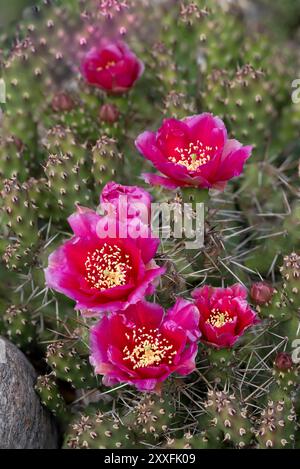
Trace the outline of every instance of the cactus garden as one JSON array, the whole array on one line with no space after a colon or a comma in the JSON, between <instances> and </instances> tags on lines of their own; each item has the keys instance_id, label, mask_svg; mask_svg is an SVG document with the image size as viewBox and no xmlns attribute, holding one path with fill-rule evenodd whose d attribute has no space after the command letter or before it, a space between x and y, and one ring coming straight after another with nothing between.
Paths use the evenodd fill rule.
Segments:
<instances>
[{"instance_id":1,"label":"cactus garden","mask_svg":"<svg viewBox=\"0 0 300 469\"><path fill-rule=\"evenodd\" d=\"M300 449L300 85L299 66L300 9L298 1L272 1L181 0L43 0L27 8L15 22L0 26L0 277L0 347L0 447L131 450L266 449ZM25 418L28 441L16 433L11 420L18 397L5 399L6 369L13 363L31 369L30 392L26 393L39 411ZM152 216L156 205L164 208L181 207L187 225L201 226L202 243L191 244L186 224L179 230L174 217L170 218L168 236L155 233ZM51 438L30 439L29 435L36 430L38 412ZM13 354L23 359L5 360L5 347L13 347Z\"/></svg>"}]
</instances>

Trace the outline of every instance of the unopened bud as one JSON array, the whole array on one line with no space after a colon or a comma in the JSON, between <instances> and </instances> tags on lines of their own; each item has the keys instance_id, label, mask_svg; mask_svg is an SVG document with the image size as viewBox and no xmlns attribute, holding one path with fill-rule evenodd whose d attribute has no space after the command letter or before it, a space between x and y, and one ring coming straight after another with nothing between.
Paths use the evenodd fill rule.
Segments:
<instances>
[{"instance_id":1,"label":"unopened bud","mask_svg":"<svg viewBox=\"0 0 300 469\"><path fill-rule=\"evenodd\" d=\"M266 282L261 281L263 282L257 282L251 285L250 296L254 303L258 304L259 305L263 305L269 302L272 298L274 292L274 288L269 284Z\"/></svg>"},{"instance_id":2,"label":"unopened bud","mask_svg":"<svg viewBox=\"0 0 300 469\"><path fill-rule=\"evenodd\" d=\"M74 107L74 102L73 100L68 94L64 93L58 93L53 97L52 102L52 109L56 112L71 111Z\"/></svg>"},{"instance_id":3,"label":"unopened bud","mask_svg":"<svg viewBox=\"0 0 300 469\"><path fill-rule=\"evenodd\" d=\"M119 118L120 113L118 109L115 105L108 103L101 106L99 114L100 120L106 123L111 124L115 123Z\"/></svg>"},{"instance_id":4,"label":"unopened bud","mask_svg":"<svg viewBox=\"0 0 300 469\"><path fill-rule=\"evenodd\" d=\"M285 352L281 352L277 354L277 355L274 363L276 368L277 368L281 371L285 371L289 369L293 366L293 363L292 358L290 354Z\"/></svg>"}]
</instances>

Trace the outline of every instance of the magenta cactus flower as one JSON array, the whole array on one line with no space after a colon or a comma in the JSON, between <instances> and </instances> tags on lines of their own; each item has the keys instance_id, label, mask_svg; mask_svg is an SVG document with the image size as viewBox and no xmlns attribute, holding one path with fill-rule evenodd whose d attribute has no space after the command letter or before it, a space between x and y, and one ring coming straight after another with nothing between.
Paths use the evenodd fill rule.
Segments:
<instances>
[{"instance_id":1,"label":"magenta cactus flower","mask_svg":"<svg viewBox=\"0 0 300 469\"><path fill-rule=\"evenodd\" d=\"M106 206L109 212L109 213L130 219L137 217L139 217L149 223L150 219L151 203L152 199L151 195L145 190L137 186L125 186L111 181L103 189L100 199L101 206L105 209Z\"/></svg>"},{"instance_id":2,"label":"magenta cactus flower","mask_svg":"<svg viewBox=\"0 0 300 469\"><path fill-rule=\"evenodd\" d=\"M103 376L103 383L108 386L120 383L128 383L136 386L139 391L153 391L158 390L160 384L167 379L170 374L175 373L185 376L192 372L195 367L195 359L197 352L197 341L200 335L198 327L199 315L197 308L190 302L179 298L175 305L164 316L164 311L161 306L143 301L128 308L125 314L117 313L104 317L91 331L91 356L90 360L95 369L95 373Z\"/></svg>"},{"instance_id":3,"label":"magenta cactus flower","mask_svg":"<svg viewBox=\"0 0 300 469\"><path fill-rule=\"evenodd\" d=\"M157 132L144 131L136 140L136 147L143 156L152 162L155 167L163 176L150 173L144 174L145 181L154 185L161 185L168 189L175 189L179 187L214 188L223 190L229 180L241 174L245 161L251 156L252 146L244 146L236 140L228 139L226 129L222 120L208 113L204 113L179 120L173 118L164 120L163 124Z\"/></svg>"},{"instance_id":4,"label":"magenta cactus flower","mask_svg":"<svg viewBox=\"0 0 300 469\"><path fill-rule=\"evenodd\" d=\"M76 309L82 310L83 314L92 316L98 313L125 310L128 306L136 303L154 291L154 281L165 272L164 268L157 265L153 259L159 245L159 240L152 237L148 227L142 226L141 232L142 236L136 237L130 235L130 221L126 227L118 223L116 232L111 234L107 228L110 219L102 217L92 210L80 207L77 212L67 219L75 235L50 255L48 267L45 272L47 286L65 295L76 301ZM122 228L122 237L120 234Z\"/></svg>"},{"instance_id":5,"label":"magenta cactus flower","mask_svg":"<svg viewBox=\"0 0 300 469\"><path fill-rule=\"evenodd\" d=\"M217 348L221 348L232 347L248 328L257 322L257 316L256 312L252 310L247 301L247 290L239 283L227 288L218 288L207 286L194 290L192 294L200 314L199 327L202 334L202 341Z\"/></svg>"},{"instance_id":6,"label":"magenta cactus flower","mask_svg":"<svg viewBox=\"0 0 300 469\"><path fill-rule=\"evenodd\" d=\"M143 73L144 69L144 65L123 41L113 40L103 38L98 46L91 49L82 60L81 67L81 72L88 84L93 85L113 94L120 94L130 90Z\"/></svg>"}]
</instances>

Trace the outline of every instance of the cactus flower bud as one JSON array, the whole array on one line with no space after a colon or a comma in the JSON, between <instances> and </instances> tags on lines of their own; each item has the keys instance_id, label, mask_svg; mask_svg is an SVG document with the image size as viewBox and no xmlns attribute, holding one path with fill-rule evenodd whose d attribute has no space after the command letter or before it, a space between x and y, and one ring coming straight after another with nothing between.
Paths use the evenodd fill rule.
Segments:
<instances>
[{"instance_id":1,"label":"cactus flower bud","mask_svg":"<svg viewBox=\"0 0 300 469\"><path fill-rule=\"evenodd\" d=\"M275 363L275 367L281 371L285 371L289 369L293 366L293 363L292 358L290 354L285 352L281 352L276 355L274 365Z\"/></svg>"},{"instance_id":2,"label":"cactus flower bud","mask_svg":"<svg viewBox=\"0 0 300 469\"><path fill-rule=\"evenodd\" d=\"M111 124L112 124L118 121L120 113L118 109L115 105L108 103L103 105L102 105L100 109L99 116L100 120L106 123Z\"/></svg>"},{"instance_id":3,"label":"cactus flower bud","mask_svg":"<svg viewBox=\"0 0 300 469\"><path fill-rule=\"evenodd\" d=\"M267 303L271 300L272 297L274 292L274 288L269 284L266 282L256 282L251 286L250 295L251 298L254 303L258 305L263 305Z\"/></svg>"},{"instance_id":4,"label":"cactus flower bud","mask_svg":"<svg viewBox=\"0 0 300 469\"><path fill-rule=\"evenodd\" d=\"M103 189L100 199L101 206L105 208L105 204L110 204L113 212L119 215L125 208L125 214L127 206L127 218L130 219L137 217L141 217L141 219L148 219L151 212L151 195L146 191L140 187L136 186L126 186L110 181Z\"/></svg>"},{"instance_id":5,"label":"cactus flower bud","mask_svg":"<svg viewBox=\"0 0 300 469\"><path fill-rule=\"evenodd\" d=\"M57 94L53 96L52 103L51 103L53 111L58 112L67 111L71 111L74 107L74 103L73 99L67 94L62 92Z\"/></svg>"}]
</instances>

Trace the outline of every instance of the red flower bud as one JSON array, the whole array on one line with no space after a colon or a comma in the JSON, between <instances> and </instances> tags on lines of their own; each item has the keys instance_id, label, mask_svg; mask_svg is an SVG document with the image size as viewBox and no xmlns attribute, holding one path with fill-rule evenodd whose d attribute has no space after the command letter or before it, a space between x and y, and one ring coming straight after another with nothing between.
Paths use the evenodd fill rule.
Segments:
<instances>
[{"instance_id":1,"label":"red flower bud","mask_svg":"<svg viewBox=\"0 0 300 469\"><path fill-rule=\"evenodd\" d=\"M289 369L293 366L293 362L290 354L285 352L280 352L282 353L278 353L275 359L275 361L274 363L276 368L277 368L281 371L285 371Z\"/></svg>"},{"instance_id":2,"label":"red flower bud","mask_svg":"<svg viewBox=\"0 0 300 469\"><path fill-rule=\"evenodd\" d=\"M257 282L251 285L250 296L254 303L258 304L259 305L263 305L267 303L271 300L272 297L274 292L274 288L269 284L266 282L261 281L263 282Z\"/></svg>"},{"instance_id":3,"label":"red flower bud","mask_svg":"<svg viewBox=\"0 0 300 469\"><path fill-rule=\"evenodd\" d=\"M55 112L70 111L74 108L74 102L73 100L68 94L64 93L58 93L53 97L52 102L52 108Z\"/></svg>"},{"instance_id":4,"label":"red flower bud","mask_svg":"<svg viewBox=\"0 0 300 469\"><path fill-rule=\"evenodd\" d=\"M119 118L120 113L119 112L118 108L114 105L108 103L101 106L99 114L100 120L106 123L111 124L115 123Z\"/></svg>"}]
</instances>

